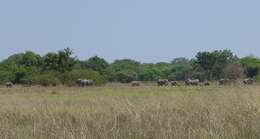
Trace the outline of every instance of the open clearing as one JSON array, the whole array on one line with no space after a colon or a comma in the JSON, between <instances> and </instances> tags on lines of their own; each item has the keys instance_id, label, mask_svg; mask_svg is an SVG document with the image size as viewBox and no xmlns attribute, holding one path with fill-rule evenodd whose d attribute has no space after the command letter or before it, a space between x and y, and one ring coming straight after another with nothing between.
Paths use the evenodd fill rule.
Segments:
<instances>
[{"instance_id":1,"label":"open clearing","mask_svg":"<svg viewBox=\"0 0 260 139\"><path fill-rule=\"evenodd\" d=\"M69 87L24 87L18 86L8 89L4 87L0 87L0 139L9 139L57 139L63 138L70 139L173 139L188 138L192 139L211 138L215 139L226 138L260 138L260 85L246 86L230 86L222 87L215 85L207 87L164 87L148 86L132 87L124 85L108 85L106 86L85 88Z\"/></svg>"}]
</instances>

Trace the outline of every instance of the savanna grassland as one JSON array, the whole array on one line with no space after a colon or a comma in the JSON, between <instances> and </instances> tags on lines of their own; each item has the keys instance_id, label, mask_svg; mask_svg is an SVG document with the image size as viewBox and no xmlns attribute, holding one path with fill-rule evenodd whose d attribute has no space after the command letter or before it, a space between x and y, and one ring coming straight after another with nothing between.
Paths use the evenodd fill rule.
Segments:
<instances>
[{"instance_id":1,"label":"savanna grassland","mask_svg":"<svg viewBox=\"0 0 260 139\"><path fill-rule=\"evenodd\" d=\"M199 139L208 138L217 139L230 138L239 139L260 138L260 85L246 86L231 86L221 87L217 85L213 85L208 87L187 87L183 86L177 87L160 87L147 85L138 87L133 87L125 85L107 85L107 86L83 88L71 87L38 87L40 86L26 87L18 86L11 88L0 87L0 138L3 139Z\"/></svg>"}]
</instances>

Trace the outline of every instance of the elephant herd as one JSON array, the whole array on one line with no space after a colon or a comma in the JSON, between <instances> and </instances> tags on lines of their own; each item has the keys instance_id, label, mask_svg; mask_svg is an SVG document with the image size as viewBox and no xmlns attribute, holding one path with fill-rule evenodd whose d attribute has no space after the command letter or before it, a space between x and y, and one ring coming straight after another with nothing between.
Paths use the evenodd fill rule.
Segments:
<instances>
[{"instance_id":1,"label":"elephant herd","mask_svg":"<svg viewBox=\"0 0 260 139\"><path fill-rule=\"evenodd\" d=\"M198 86L200 85L209 86L212 84L209 82L205 82L201 83L199 79L188 79L185 81L185 85L188 86ZM94 86L95 84L96 83L92 80L86 79L77 79L75 83L76 83L77 86L81 87ZM158 79L157 81L157 85L160 86L178 86L180 85L179 82L175 81L170 81L167 79ZM218 82L218 84L222 86L225 85L232 85L230 84L234 83L238 82L238 80L224 79L220 79ZM239 82L245 85L251 85L255 83L256 81L253 79L242 79L244 80L240 80ZM140 86L141 84L141 82L139 81L134 81L130 84L133 86ZM8 82L4 85L8 88L11 88L15 85L11 82Z\"/></svg>"},{"instance_id":2,"label":"elephant herd","mask_svg":"<svg viewBox=\"0 0 260 139\"><path fill-rule=\"evenodd\" d=\"M200 86L198 85L210 86L211 84L210 82L206 81L201 83L199 79L189 79L185 80L185 85L188 86ZM179 86L179 83L176 81L170 81L167 79L160 79L157 81L157 85L160 86L169 86L167 85L175 86ZM239 82L238 80L224 79L220 79L218 82L218 84L222 86L223 85L229 85L233 83ZM247 85L251 85L255 83L256 81L252 79L243 79L241 82L242 84Z\"/></svg>"},{"instance_id":3,"label":"elephant herd","mask_svg":"<svg viewBox=\"0 0 260 139\"><path fill-rule=\"evenodd\" d=\"M233 84L236 83L241 83L245 85L251 85L255 83L256 81L253 79L248 79L238 80L224 79L220 79L219 81L219 85L229 85L233 83Z\"/></svg>"},{"instance_id":4,"label":"elephant herd","mask_svg":"<svg viewBox=\"0 0 260 139\"><path fill-rule=\"evenodd\" d=\"M179 86L179 83L176 81L170 81L167 79L160 79L157 81L157 85L160 86L169 86L167 85L175 86ZM195 80L189 79L188 78L185 82L186 87L187 86L191 86L189 85L194 86L198 86L200 82L199 81L198 79L193 79ZM208 81L207 83L209 84Z\"/></svg>"},{"instance_id":5,"label":"elephant herd","mask_svg":"<svg viewBox=\"0 0 260 139\"><path fill-rule=\"evenodd\" d=\"M95 84L96 83L92 80L86 79L77 79L75 83L76 83L77 86L81 87L94 86ZM5 86L8 88L11 88L15 85L11 82L6 82Z\"/></svg>"}]
</instances>

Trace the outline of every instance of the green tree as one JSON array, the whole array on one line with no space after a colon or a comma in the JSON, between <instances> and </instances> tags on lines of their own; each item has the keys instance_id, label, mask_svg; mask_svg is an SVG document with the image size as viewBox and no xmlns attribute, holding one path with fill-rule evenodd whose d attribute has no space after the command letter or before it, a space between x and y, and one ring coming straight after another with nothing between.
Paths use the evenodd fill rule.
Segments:
<instances>
[{"instance_id":1,"label":"green tree","mask_svg":"<svg viewBox=\"0 0 260 139\"><path fill-rule=\"evenodd\" d=\"M123 59L121 60L117 60L113 63L112 64L111 66L116 70L132 70L137 71L138 67L139 67L140 63L134 60L128 59Z\"/></svg>"},{"instance_id":2,"label":"green tree","mask_svg":"<svg viewBox=\"0 0 260 139\"><path fill-rule=\"evenodd\" d=\"M191 76L193 67L191 65L185 64L177 64L173 66L171 70L171 73L168 78L171 80L184 80L190 77Z\"/></svg>"},{"instance_id":3,"label":"green tree","mask_svg":"<svg viewBox=\"0 0 260 139\"><path fill-rule=\"evenodd\" d=\"M152 64L144 64L140 65L138 72L138 80L143 81L153 81L157 79L160 75L160 71Z\"/></svg>"},{"instance_id":4,"label":"green tree","mask_svg":"<svg viewBox=\"0 0 260 139\"><path fill-rule=\"evenodd\" d=\"M24 53L16 53L18 54L14 54L10 56L5 60L4 59L3 63L9 62L12 62L13 64L20 65L21 64L23 59Z\"/></svg>"},{"instance_id":5,"label":"green tree","mask_svg":"<svg viewBox=\"0 0 260 139\"><path fill-rule=\"evenodd\" d=\"M83 69L84 68L86 68L91 69L100 73L100 74L104 74L105 70L107 69L109 65L107 61L104 59L97 56L95 56L90 58L86 61L82 62Z\"/></svg>"},{"instance_id":6,"label":"green tree","mask_svg":"<svg viewBox=\"0 0 260 139\"><path fill-rule=\"evenodd\" d=\"M59 62L59 58L58 54L54 53L50 53L46 54L43 58L43 71L54 70L58 71Z\"/></svg>"},{"instance_id":7,"label":"green tree","mask_svg":"<svg viewBox=\"0 0 260 139\"><path fill-rule=\"evenodd\" d=\"M73 51L69 48L67 48L61 51L58 51L58 53L48 53L48 54L44 56L43 61L43 70L53 70L57 71L61 73L63 73L67 71L71 71L76 63L76 58L74 57L72 57Z\"/></svg>"},{"instance_id":8,"label":"green tree","mask_svg":"<svg viewBox=\"0 0 260 139\"><path fill-rule=\"evenodd\" d=\"M41 85L44 86L56 86L61 84L61 82L58 77L59 77L59 74L61 74L55 71L48 71L46 72L42 72L42 73L32 77L32 83L35 84Z\"/></svg>"},{"instance_id":9,"label":"green tree","mask_svg":"<svg viewBox=\"0 0 260 139\"><path fill-rule=\"evenodd\" d=\"M10 82L17 83L22 83L20 84L30 83L32 75L38 72L39 70L38 65L39 67L40 56L31 52L26 52L25 54L23 53L15 54L11 56L2 62L1 61L0 68L0 80L3 82L12 81Z\"/></svg>"},{"instance_id":10,"label":"green tree","mask_svg":"<svg viewBox=\"0 0 260 139\"><path fill-rule=\"evenodd\" d=\"M28 67L35 66L40 66L42 61L41 56L33 52L29 51L28 50L25 54L24 53L20 62L20 64Z\"/></svg>"},{"instance_id":11,"label":"green tree","mask_svg":"<svg viewBox=\"0 0 260 139\"><path fill-rule=\"evenodd\" d=\"M137 73L133 71L123 70L116 73L117 82L118 81L122 83L129 83L135 80L137 80Z\"/></svg>"},{"instance_id":12,"label":"green tree","mask_svg":"<svg viewBox=\"0 0 260 139\"><path fill-rule=\"evenodd\" d=\"M21 59L20 55L21 56L23 56L19 54L19 56L17 55L13 55L11 58L11 56L7 59L1 62L0 67L0 79L2 83L7 82L14 82L16 77L15 76L16 70L17 72L18 67L17 63L19 63Z\"/></svg>"},{"instance_id":13,"label":"green tree","mask_svg":"<svg viewBox=\"0 0 260 139\"><path fill-rule=\"evenodd\" d=\"M136 61L129 59L125 59L121 60L117 60L113 63L107 68L106 73L108 75L108 79L111 81L121 82L125 83L130 81L131 80L135 80L137 79L137 75L138 69L140 65L140 63Z\"/></svg>"},{"instance_id":14,"label":"green tree","mask_svg":"<svg viewBox=\"0 0 260 139\"><path fill-rule=\"evenodd\" d=\"M223 73L223 69L229 64L238 61L238 58L229 50L219 50L221 51L205 52L199 52L196 56L196 58L194 62L194 68L198 70L200 70L200 72L205 73L205 78L209 80L213 79L217 79L222 78Z\"/></svg>"},{"instance_id":15,"label":"green tree","mask_svg":"<svg viewBox=\"0 0 260 139\"><path fill-rule=\"evenodd\" d=\"M247 77L251 77L252 78L258 75L260 70L260 59L257 58L252 56L249 56L242 58L240 61L243 66L245 69Z\"/></svg>"}]
</instances>

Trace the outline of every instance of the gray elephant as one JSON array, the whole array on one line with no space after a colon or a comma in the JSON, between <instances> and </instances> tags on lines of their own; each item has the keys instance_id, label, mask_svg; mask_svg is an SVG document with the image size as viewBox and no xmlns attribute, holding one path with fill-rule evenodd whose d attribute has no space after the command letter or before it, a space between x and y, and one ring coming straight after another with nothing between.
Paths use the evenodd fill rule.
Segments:
<instances>
[{"instance_id":1,"label":"gray elephant","mask_svg":"<svg viewBox=\"0 0 260 139\"><path fill-rule=\"evenodd\" d=\"M135 81L131 82L131 85L134 87L142 85L140 84L142 83L138 81Z\"/></svg>"},{"instance_id":2,"label":"gray elephant","mask_svg":"<svg viewBox=\"0 0 260 139\"><path fill-rule=\"evenodd\" d=\"M89 86L93 86L94 85L94 81L93 80L83 79L77 79L76 84L81 87Z\"/></svg>"},{"instance_id":3,"label":"gray elephant","mask_svg":"<svg viewBox=\"0 0 260 139\"><path fill-rule=\"evenodd\" d=\"M199 84L199 79L193 79L195 80L189 79L188 78L185 82L185 83L188 87L190 85L194 86L198 86Z\"/></svg>"},{"instance_id":4,"label":"gray elephant","mask_svg":"<svg viewBox=\"0 0 260 139\"><path fill-rule=\"evenodd\" d=\"M243 82L243 84L248 85L250 85L254 84L255 81L252 79L244 79Z\"/></svg>"},{"instance_id":5,"label":"gray elephant","mask_svg":"<svg viewBox=\"0 0 260 139\"><path fill-rule=\"evenodd\" d=\"M230 84L230 80L228 79L220 79L219 81L219 85L226 85Z\"/></svg>"},{"instance_id":6,"label":"gray elephant","mask_svg":"<svg viewBox=\"0 0 260 139\"><path fill-rule=\"evenodd\" d=\"M13 87L13 83L12 82L8 82L5 84L7 88L12 88Z\"/></svg>"},{"instance_id":7,"label":"gray elephant","mask_svg":"<svg viewBox=\"0 0 260 139\"><path fill-rule=\"evenodd\" d=\"M211 84L211 83L207 81L207 82L204 83L204 86L210 86Z\"/></svg>"},{"instance_id":8,"label":"gray elephant","mask_svg":"<svg viewBox=\"0 0 260 139\"><path fill-rule=\"evenodd\" d=\"M158 86L168 86L169 82L168 79L159 79L157 82Z\"/></svg>"},{"instance_id":9,"label":"gray elephant","mask_svg":"<svg viewBox=\"0 0 260 139\"><path fill-rule=\"evenodd\" d=\"M178 86L178 82L176 81L170 81L170 85L173 86Z\"/></svg>"}]
</instances>

